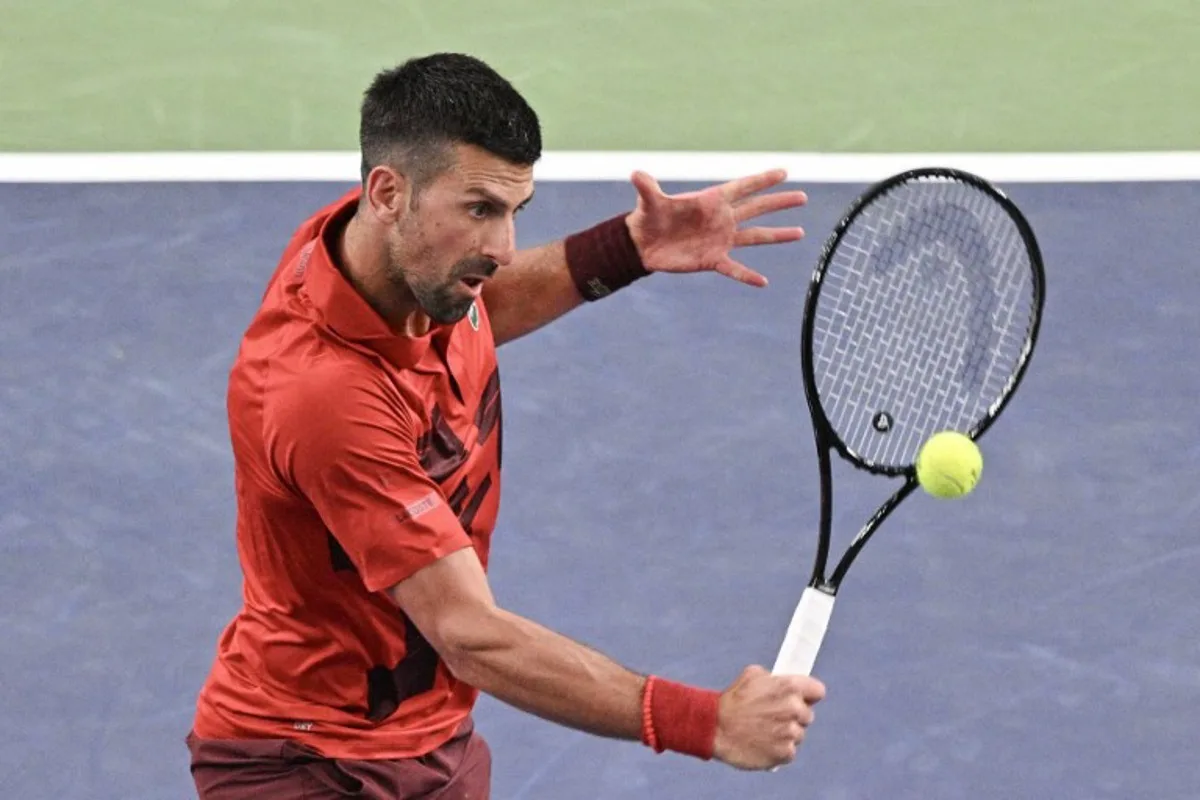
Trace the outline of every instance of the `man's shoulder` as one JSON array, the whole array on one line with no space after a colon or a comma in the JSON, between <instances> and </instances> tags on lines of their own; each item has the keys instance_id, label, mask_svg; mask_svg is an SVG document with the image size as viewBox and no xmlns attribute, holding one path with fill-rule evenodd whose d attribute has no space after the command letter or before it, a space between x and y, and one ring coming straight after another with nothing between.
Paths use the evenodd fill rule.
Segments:
<instances>
[{"instance_id":1,"label":"man's shoulder","mask_svg":"<svg viewBox=\"0 0 1200 800\"><path fill-rule=\"evenodd\" d=\"M272 404L294 406L308 413L323 412L328 415L334 415L345 409L370 410L392 414L409 412L416 399L395 382L389 373L361 354L340 348L330 347L323 354L306 362L302 368L277 377L272 383L269 394Z\"/></svg>"},{"instance_id":2,"label":"man's shoulder","mask_svg":"<svg viewBox=\"0 0 1200 800\"><path fill-rule=\"evenodd\" d=\"M327 458L346 453L382 452L397 447L415 450L419 437L421 414L408 396L387 380L386 376L353 358L340 355L319 359L303 370L276 377L269 382L261 404L262 435L269 451L285 463L294 447L303 448L312 457Z\"/></svg>"}]
</instances>

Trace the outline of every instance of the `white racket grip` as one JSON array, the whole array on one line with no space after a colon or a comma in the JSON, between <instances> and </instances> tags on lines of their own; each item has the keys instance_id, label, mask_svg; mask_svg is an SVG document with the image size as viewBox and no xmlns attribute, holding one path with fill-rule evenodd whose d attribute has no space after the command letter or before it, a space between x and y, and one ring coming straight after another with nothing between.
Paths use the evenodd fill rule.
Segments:
<instances>
[{"instance_id":1,"label":"white racket grip","mask_svg":"<svg viewBox=\"0 0 1200 800\"><path fill-rule=\"evenodd\" d=\"M793 615L780 650L772 670L772 674L810 675L830 621L835 599L833 595L811 587L806 587Z\"/></svg>"}]
</instances>

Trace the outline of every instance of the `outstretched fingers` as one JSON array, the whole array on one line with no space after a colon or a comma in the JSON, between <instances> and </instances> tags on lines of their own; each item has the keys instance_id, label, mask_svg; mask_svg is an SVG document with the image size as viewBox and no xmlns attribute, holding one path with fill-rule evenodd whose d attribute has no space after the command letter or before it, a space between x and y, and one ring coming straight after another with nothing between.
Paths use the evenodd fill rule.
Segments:
<instances>
[{"instance_id":1,"label":"outstretched fingers","mask_svg":"<svg viewBox=\"0 0 1200 800\"><path fill-rule=\"evenodd\" d=\"M644 171L638 170L633 173L630 180L643 201L648 204L652 204L665 196L665 193L656 179Z\"/></svg>"},{"instance_id":2,"label":"outstretched fingers","mask_svg":"<svg viewBox=\"0 0 1200 800\"><path fill-rule=\"evenodd\" d=\"M775 186L784 181L787 176L786 170L780 169L773 169L758 174L736 179L721 185L720 189L725 198L733 204L749 196Z\"/></svg>"},{"instance_id":3,"label":"outstretched fingers","mask_svg":"<svg viewBox=\"0 0 1200 800\"><path fill-rule=\"evenodd\" d=\"M806 234L801 227L760 227L741 228L734 234L734 247L743 247L799 241Z\"/></svg>"},{"instance_id":4,"label":"outstretched fingers","mask_svg":"<svg viewBox=\"0 0 1200 800\"><path fill-rule=\"evenodd\" d=\"M767 279L761 274L730 258L725 258L715 266L715 271L749 286L760 288L767 286Z\"/></svg>"},{"instance_id":5,"label":"outstretched fingers","mask_svg":"<svg viewBox=\"0 0 1200 800\"><path fill-rule=\"evenodd\" d=\"M766 194L749 198L735 205L734 211L736 219L741 222L766 214L803 206L807 203L808 198L805 192L798 190Z\"/></svg>"}]
</instances>

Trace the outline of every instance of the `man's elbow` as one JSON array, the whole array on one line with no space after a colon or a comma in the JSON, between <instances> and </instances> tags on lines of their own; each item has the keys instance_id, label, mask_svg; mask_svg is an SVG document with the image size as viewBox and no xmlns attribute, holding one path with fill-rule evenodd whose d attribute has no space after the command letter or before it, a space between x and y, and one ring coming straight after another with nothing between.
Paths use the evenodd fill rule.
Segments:
<instances>
[{"instance_id":1,"label":"man's elbow","mask_svg":"<svg viewBox=\"0 0 1200 800\"><path fill-rule=\"evenodd\" d=\"M458 679L483 691L487 691L489 664L495 654L511 647L511 639L503 613L495 608L477 607L466 611L441 615L434 623L430 632L426 637L450 672Z\"/></svg>"},{"instance_id":2,"label":"man's elbow","mask_svg":"<svg viewBox=\"0 0 1200 800\"><path fill-rule=\"evenodd\" d=\"M480 563L473 549L466 547L439 559L392 587L388 593L399 609L432 646L447 669L458 679L486 692L488 663L496 652L506 650L517 629L513 622L514 618L496 607Z\"/></svg>"}]
</instances>

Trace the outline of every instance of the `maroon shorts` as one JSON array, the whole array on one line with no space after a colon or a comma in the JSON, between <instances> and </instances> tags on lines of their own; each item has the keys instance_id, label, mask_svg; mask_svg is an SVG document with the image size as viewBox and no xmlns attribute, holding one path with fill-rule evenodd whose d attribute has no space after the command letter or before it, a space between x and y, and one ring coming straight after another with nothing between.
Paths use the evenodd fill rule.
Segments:
<instances>
[{"instance_id":1,"label":"maroon shorts","mask_svg":"<svg viewBox=\"0 0 1200 800\"><path fill-rule=\"evenodd\" d=\"M419 758L395 760L354 760L325 758L310 748L290 740L223 740L201 739L190 733L186 740L191 754L191 772L201 800L332 800L349 797L376 800L484 800L489 797L491 760L489 747L468 720L460 734L436 750Z\"/></svg>"}]
</instances>

